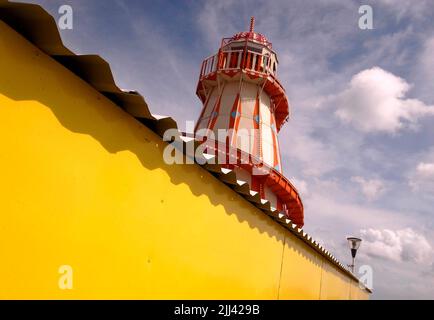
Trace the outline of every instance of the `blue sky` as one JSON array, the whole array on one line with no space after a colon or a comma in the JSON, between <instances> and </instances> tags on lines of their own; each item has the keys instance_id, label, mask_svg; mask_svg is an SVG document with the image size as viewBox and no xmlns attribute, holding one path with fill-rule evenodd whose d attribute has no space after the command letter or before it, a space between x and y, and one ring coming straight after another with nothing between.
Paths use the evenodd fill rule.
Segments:
<instances>
[{"instance_id":1,"label":"blue sky","mask_svg":"<svg viewBox=\"0 0 434 320\"><path fill-rule=\"evenodd\" d=\"M434 298L434 31L434 1L401 0L355 1L346 0L314 1L245 1L202 1L74 0L35 0L57 18L59 5L70 4L74 10L74 29L61 31L65 44L77 54L99 54L110 63L117 83L121 88L138 90L146 98L152 113L174 116L182 129L186 120L197 120L202 104L194 95L201 61L216 51L222 38L247 29L251 15L256 17L256 30L267 36L279 56L278 76L286 89L293 108L293 116L280 133L284 174L293 179L305 202L306 229L344 262L350 260L344 237L351 234L361 236L364 240L360 249L358 263L372 265L374 272L374 298ZM358 9L361 4L370 4L374 11L374 30L358 29Z\"/></svg>"}]
</instances>

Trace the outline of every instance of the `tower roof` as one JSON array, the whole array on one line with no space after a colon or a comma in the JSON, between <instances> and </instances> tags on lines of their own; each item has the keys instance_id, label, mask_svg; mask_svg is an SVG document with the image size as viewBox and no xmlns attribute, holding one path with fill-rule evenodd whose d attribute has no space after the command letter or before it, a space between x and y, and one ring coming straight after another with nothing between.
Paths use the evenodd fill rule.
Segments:
<instances>
[{"instance_id":1,"label":"tower roof","mask_svg":"<svg viewBox=\"0 0 434 320\"><path fill-rule=\"evenodd\" d=\"M265 36L259 33L255 32L254 33L254 28L255 18L251 16L250 27L248 32L240 32L231 37L231 41L244 40L249 40L260 43L261 44L269 48L270 49L272 49L272 45Z\"/></svg>"}]
</instances>

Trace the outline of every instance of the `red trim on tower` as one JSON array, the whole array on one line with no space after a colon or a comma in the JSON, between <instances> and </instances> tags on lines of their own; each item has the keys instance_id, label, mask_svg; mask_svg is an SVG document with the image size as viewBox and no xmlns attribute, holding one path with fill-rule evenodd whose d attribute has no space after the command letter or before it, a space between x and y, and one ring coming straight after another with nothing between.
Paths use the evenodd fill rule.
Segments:
<instances>
[{"instance_id":1,"label":"red trim on tower","mask_svg":"<svg viewBox=\"0 0 434 320\"><path fill-rule=\"evenodd\" d=\"M279 197L275 197L277 198L277 207L276 209L280 211L284 210L283 209L282 201L281 201Z\"/></svg>"},{"instance_id":2,"label":"red trim on tower","mask_svg":"<svg viewBox=\"0 0 434 320\"><path fill-rule=\"evenodd\" d=\"M231 144L234 146L238 145L237 144L237 135L241 118L242 106L240 95L240 93L238 93L231 111L230 118L230 125L229 129L233 129L232 135L232 139Z\"/></svg>"},{"instance_id":3,"label":"red trim on tower","mask_svg":"<svg viewBox=\"0 0 434 320\"><path fill-rule=\"evenodd\" d=\"M234 129L235 133L238 129L239 123L240 122L239 120L241 113L241 108L240 93L238 93L235 98L235 100L231 109L230 114L229 129Z\"/></svg>"},{"instance_id":4,"label":"red trim on tower","mask_svg":"<svg viewBox=\"0 0 434 320\"><path fill-rule=\"evenodd\" d=\"M251 178L251 189L254 191L259 192L260 190L260 182L257 176L252 175Z\"/></svg>"},{"instance_id":5,"label":"red trim on tower","mask_svg":"<svg viewBox=\"0 0 434 320\"><path fill-rule=\"evenodd\" d=\"M202 119L205 112L208 107L209 101L215 89L215 87L214 86L211 90L211 91L206 99L204 106L202 109L200 116L195 126L194 132L196 132L198 129L199 124L202 122Z\"/></svg>"},{"instance_id":6,"label":"red trim on tower","mask_svg":"<svg viewBox=\"0 0 434 320\"><path fill-rule=\"evenodd\" d=\"M213 130L214 126L219 115L218 114L220 110L220 105L222 96L224 91L225 85L223 85L223 87L219 96L216 102L210 115L207 127L209 130Z\"/></svg>"},{"instance_id":7,"label":"red trim on tower","mask_svg":"<svg viewBox=\"0 0 434 320\"><path fill-rule=\"evenodd\" d=\"M278 167L278 171L281 172L282 172L281 168L281 164L280 159L278 142L276 134L277 130L277 129L273 112L271 115L271 128L273 144L273 167L275 170L277 165Z\"/></svg>"},{"instance_id":8,"label":"red trim on tower","mask_svg":"<svg viewBox=\"0 0 434 320\"><path fill-rule=\"evenodd\" d=\"M254 191L258 192L261 198L261 199L265 199L265 193L264 176L251 175L251 189Z\"/></svg>"},{"instance_id":9,"label":"red trim on tower","mask_svg":"<svg viewBox=\"0 0 434 320\"><path fill-rule=\"evenodd\" d=\"M262 159L261 149L260 122L261 124L260 109L259 93L257 93L256 98L253 115L253 126L254 130L253 149L253 153L252 151L253 156L257 157L261 159Z\"/></svg>"}]
</instances>

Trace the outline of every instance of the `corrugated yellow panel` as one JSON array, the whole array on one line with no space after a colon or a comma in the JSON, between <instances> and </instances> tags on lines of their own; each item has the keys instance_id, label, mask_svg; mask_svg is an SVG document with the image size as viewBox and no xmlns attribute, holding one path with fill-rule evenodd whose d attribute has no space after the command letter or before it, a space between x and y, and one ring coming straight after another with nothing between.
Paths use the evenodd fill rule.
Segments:
<instances>
[{"instance_id":1,"label":"corrugated yellow panel","mask_svg":"<svg viewBox=\"0 0 434 320\"><path fill-rule=\"evenodd\" d=\"M368 300L369 298L369 293L364 289L360 287L357 281L353 280L351 280L350 299L353 300Z\"/></svg>"},{"instance_id":2,"label":"corrugated yellow panel","mask_svg":"<svg viewBox=\"0 0 434 320\"><path fill-rule=\"evenodd\" d=\"M311 250L307 249L306 245L291 235L285 236L285 247L283 255L282 275L279 293L279 299L319 299L320 296L321 270L323 262L321 257Z\"/></svg>"},{"instance_id":3,"label":"corrugated yellow panel","mask_svg":"<svg viewBox=\"0 0 434 320\"><path fill-rule=\"evenodd\" d=\"M25 40L0 21L0 165L2 182L0 186L0 249L2 256L0 267L0 298L266 298L277 298L284 230L265 215L197 165L166 165L162 158L164 145L159 138L81 80ZM73 268L73 290L61 290L58 285L60 275L58 271L63 264Z\"/></svg>"},{"instance_id":4,"label":"corrugated yellow panel","mask_svg":"<svg viewBox=\"0 0 434 320\"><path fill-rule=\"evenodd\" d=\"M323 265L321 285L321 290L320 299L325 300L336 300L349 299L350 295L350 290L351 280L335 267L330 264L325 262Z\"/></svg>"}]
</instances>

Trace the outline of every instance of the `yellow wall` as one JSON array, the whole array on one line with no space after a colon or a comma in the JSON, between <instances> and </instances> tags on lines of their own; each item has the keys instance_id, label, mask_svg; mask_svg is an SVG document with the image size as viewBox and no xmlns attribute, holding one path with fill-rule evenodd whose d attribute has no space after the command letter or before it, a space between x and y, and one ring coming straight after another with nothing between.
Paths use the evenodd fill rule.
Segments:
<instances>
[{"instance_id":1,"label":"yellow wall","mask_svg":"<svg viewBox=\"0 0 434 320\"><path fill-rule=\"evenodd\" d=\"M329 264L325 259L207 172L196 165L166 165L162 158L164 144L159 137L0 21L0 281L0 298L18 299L121 298L237 298L280 299L295 298L350 298L349 278ZM60 265L70 265L73 269L73 290L61 290L58 285ZM352 297L367 298L368 294L354 286Z\"/></svg>"}]
</instances>

